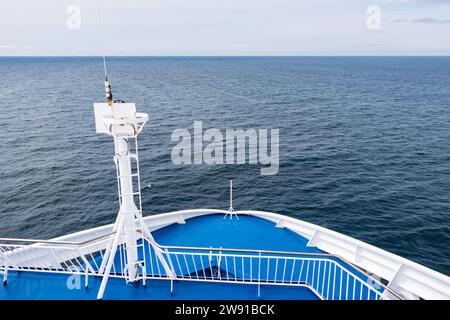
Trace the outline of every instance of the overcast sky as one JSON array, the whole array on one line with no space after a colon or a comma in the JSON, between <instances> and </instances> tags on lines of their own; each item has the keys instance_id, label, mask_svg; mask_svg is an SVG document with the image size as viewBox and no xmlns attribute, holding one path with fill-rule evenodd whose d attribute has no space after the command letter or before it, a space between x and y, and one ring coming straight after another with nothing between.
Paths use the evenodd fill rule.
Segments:
<instances>
[{"instance_id":1,"label":"overcast sky","mask_svg":"<svg viewBox=\"0 0 450 320\"><path fill-rule=\"evenodd\" d=\"M100 0L104 31L101 36L96 0L17 0L11 1L1 0L0 39L0 55L99 55L103 46L107 55L450 55L450 0L242 0ZM381 8L381 29L368 29L366 23L369 16L367 9L371 4ZM69 29L66 22L75 16L66 11L71 4L80 7L80 29Z\"/></svg>"}]
</instances>

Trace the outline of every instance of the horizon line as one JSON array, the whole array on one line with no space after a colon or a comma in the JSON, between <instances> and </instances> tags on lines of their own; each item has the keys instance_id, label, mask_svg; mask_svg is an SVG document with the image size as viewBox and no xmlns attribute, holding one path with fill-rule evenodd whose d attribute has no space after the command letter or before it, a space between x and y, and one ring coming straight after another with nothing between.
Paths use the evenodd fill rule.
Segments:
<instances>
[{"instance_id":1,"label":"horizon line","mask_svg":"<svg viewBox=\"0 0 450 320\"><path fill-rule=\"evenodd\" d=\"M284 58L295 57L450 57L450 54L427 54L423 55L419 54L397 54L375 55L275 55L228 55L174 55L168 54L170 55L107 55L106 58L152 58L150 57L159 58L174 58L178 57L183 58L198 58L203 57L230 58L251 57L249 58L268 57L280 57ZM0 58L95 58L102 57L101 55L0 55Z\"/></svg>"}]
</instances>

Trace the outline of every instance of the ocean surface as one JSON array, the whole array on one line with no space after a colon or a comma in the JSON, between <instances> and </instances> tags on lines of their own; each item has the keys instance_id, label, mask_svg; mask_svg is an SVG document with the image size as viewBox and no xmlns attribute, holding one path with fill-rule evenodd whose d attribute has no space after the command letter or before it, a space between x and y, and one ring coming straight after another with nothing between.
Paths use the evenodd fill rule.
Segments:
<instances>
[{"instance_id":1,"label":"ocean surface","mask_svg":"<svg viewBox=\"0 0 450 320\"><path fill-rule=\"evenodd\" d=\"M400 255L450 275L450 57L372 57L156 58L108 58L109 75L115 98L138 103L138 110L150 113L150 120L139 140L144 214L148 215L189 208L228 208L229 178L234 180L234 209L254 209L281 213L330 228ZM118 207L112 139L95 133L92 102L104 102L101 58L0 58L0 237L48 238L114 222ZM202 120L204 129L213 128L263 128L280 130L280 167L277 176L260 176L260 165L174 165L171 160L171 132L178 128L192 128L194 120Z\"/></svg>"}]
</instances>

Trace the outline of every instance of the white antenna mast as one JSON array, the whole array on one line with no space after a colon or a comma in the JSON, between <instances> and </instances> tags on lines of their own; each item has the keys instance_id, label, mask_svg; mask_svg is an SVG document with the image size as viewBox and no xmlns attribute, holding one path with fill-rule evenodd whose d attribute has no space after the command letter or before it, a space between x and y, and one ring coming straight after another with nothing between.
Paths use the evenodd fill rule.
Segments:
<instances>
[{"instance_id":1,"label":"white antenna mast","mask_svg":"<svg viewBox=\"0 0 450 320\"><path fill-rule=\"evenodd\" d=\"M148 114L136 112L136 105L132 103L126 103L122 101L113 101L111 89L107 78L106 59L103 53L103 64L105 75L105 86L107 103L94 103L95 120L97 133L104 133L113 137L115 149L114 160L116 167L119 202L120 207L110 240L105 250L98 273L103 276L97 298L102 299L111 270L114 263L117 250L123 248L125 252L126 267L122 271L126 276L127 282L135 282L141 280L145 283L146 265L146 256L144 248L144 237L153 247L154 240L142 216L142 206L137 138L148 119ZM167 275L172 276L172 272L160 251L155 249L155 253ZM100 23L102 25L99 1L97 1L98 6Z\"/></svg>"},{"instance_id":2,"label":"white antenna mast","mask_svg":"<svg viewBox=\"0 0 450 320\"><path fill-rule=\"evenodd\" d=\"M232 220L234 214L238 221L239 219L233 207L233 182L234 181L230 180L230 206L227 213L225 215L223 219L227 219L225 218L229 215L230 216L230 220Z\"/></svg>"}]
</instances>

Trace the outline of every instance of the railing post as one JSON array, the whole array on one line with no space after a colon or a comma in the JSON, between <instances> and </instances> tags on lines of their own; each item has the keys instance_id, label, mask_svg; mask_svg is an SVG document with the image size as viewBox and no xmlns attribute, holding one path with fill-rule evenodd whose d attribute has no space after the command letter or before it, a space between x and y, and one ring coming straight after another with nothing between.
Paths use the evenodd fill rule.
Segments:
<instances>
[{"instance_id":1,"label":"railing post","mask_svg":"<svg viewBox=\"0 0 450 320\"><path fill-rule=\"evenodd\" d=\"M212 250L210 250L208 256L208 266L211 273L211 279L214 280L213 268L212 267L213 255ZM211 245L210 248L211 249L212 249Z\"/></svg>"},{"instance_id":2,"label":"railing post","mask_svg":"<svg viewBox=\"0 0 450 320\"><path fill-rule=\"evenodd\" d=\"M221 278L221 271L220 271L221 269L220 268L222 256L222 252L220 249L218 259L218 277L220 282ZM219 248L222 249L222 247Z\"/></svg>"},{"instance_id":3,"label":"railing post","mask_svg":"<svg viewBox=\"0 0 450 320\"><path fill-rule=\"evenodd\" d=\"M167 258L168 259L171 270L171 275L169 275L170 277L171 284L170 293L173 294L174 288L174 279L176 276L175 270L172 263L169 253L168 249L166 247L165 251Z\"/></svg>"},{"instance_id":4,"label":"railing post","mask_svg":"<svg viewBox=\"0 0 450 320\"><path fill-rule=\"evenodd\" d=\"M210 250L209 253L208 257L209 263L211 266L212 260L212 250ZM212 249L212 248L210 245L210 249Z\"/></svg>"},{"instance_id":5,"label":"railing post","mask_svg":"<svg viewBox=\"0 0 450 320\"><path fill-rule=\"evenodd\" d=\"M5 266L10 266L14 269L18 269L18 265L9 257L8 256L7 251L11 248L7 246L5 251L0 245L0 252L3 253L4 258L5 262ZM7 272L7 267L5 269Z\"/></svg>"},{"instance_id":6,"label":"railing post","mask_svg":"<svg viewBox=\"0 0 450 320\"><path fill-rule=\"evenodd\" d=\"M6 267L3 272L3 286L7 286L7 283L8 271Z\"/></svg>"},{"instance_id":7,"label":"railing post","mask_svg":"<svg viewBox=\"0 0 450 320\"><path fill-rule=\"evenodd\" d=\"M261 264L261 252L259 252L258 265L258 298L260 298L261 294L260 295L261 291L260 293L261 289L260 286L261 286L260 282L260 278Z\"/></svg>"},{"instance_id":8,"label":"railing post","mask_svg":"<svg viewBox=\"0 0 450 320\"><path fill-rule=\"evenodd\" d=\"M88 270L86 267L85 272L85 288L87 291L88 287Z\"/></svg>"},{"instance_id":9,"label":"railing post","mask_svg":"<svg viewBox=\"0 0 450 320\"><path fill-rule=\"evenodd\" d=\"M90 271L94 274L95 274L95 270L94 269L89 262L85 256L80 253L78 249L76 249L76 251L78 255L82 260L85 264L85 268L86 272Z\"/></svg>"},{"instance_id":10,"label":"railing post","mask_svg":"<svg viewBox=\"0 0 450 320\"><path fill-rule=\"evenodd\" d=\"M143 286L146 286L146 275L147 277L146 268L146 264L144 264L142 268L143 280ZM145 255L145 250L144 253Z\"/></svg>"}]
</instances>

